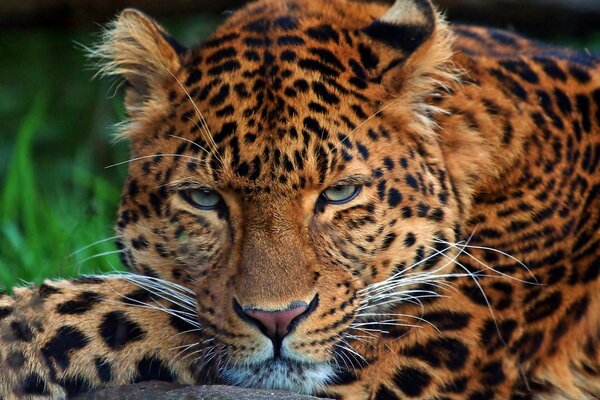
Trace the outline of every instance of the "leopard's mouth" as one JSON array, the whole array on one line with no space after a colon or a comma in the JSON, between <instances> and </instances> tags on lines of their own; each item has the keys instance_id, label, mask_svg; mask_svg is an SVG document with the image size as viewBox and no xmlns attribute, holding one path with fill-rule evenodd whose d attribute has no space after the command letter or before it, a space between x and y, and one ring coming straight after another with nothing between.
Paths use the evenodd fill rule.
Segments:
<instances>
[{"instance_id":1,"label":"leopard's mouth","mask_svg":"<svg viewBox=\"0 0 600 400\"><path fill-rule=\"evenodd\" d=\"M229 384L244 387L283 390L306 394L313 394L322 389L325 385L334 376L334 371L331 365L325 362L312 363L308 362L301 362L282 357L268 359L258 363L243 365L236 365L226 366L221 373L221 378Z\"/></svg>"}]
</instances>

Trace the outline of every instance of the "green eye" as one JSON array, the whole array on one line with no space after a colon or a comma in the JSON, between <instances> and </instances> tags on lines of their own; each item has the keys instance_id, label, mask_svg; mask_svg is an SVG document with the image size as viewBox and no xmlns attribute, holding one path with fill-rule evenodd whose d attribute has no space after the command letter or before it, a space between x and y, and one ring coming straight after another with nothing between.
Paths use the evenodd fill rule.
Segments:
<instances>
[{"instance_id":1,"label":"green eye","mask_svg":"<svg viewBox=\"0 0 600 400\"><path fill-rule=\"evenodd\" d=\"M210 210L214 209L218 206L221 201L221 197L216 191L208 189L192 189L183 192L183 196L189 203L198 208L204 210Z\"/></svg>"},{"instance_id":2,"label":"green eye","mask_svg":"<svg viewBox=\"0 0 600 400\"><path fill-rule=\"evenodd\" d=\"M323 197L331 204L343 204L347 203L352 200L360 193L362 186L352 185L341 185L337 186L333 186L326 190L322 193Z\"/></svg>"}]
</instances>

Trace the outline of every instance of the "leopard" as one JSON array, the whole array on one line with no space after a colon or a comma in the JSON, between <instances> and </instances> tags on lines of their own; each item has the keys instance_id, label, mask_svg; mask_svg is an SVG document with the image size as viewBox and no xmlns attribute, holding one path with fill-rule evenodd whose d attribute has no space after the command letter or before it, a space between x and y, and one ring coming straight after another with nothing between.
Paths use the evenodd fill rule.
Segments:
<instances>
[{"instance_id":1,"label":"leopard","mask_svg":"<svg viewBox=\"0 0 600 400\"><path fill-rule=\"evenodd\" d=\"M16 288L0 297L0 399L65 398L104 387L156 380L191 385L221 384L279 390L347 400L448 399L576 400L600 398L600 58L589 53L548 45L496 28L451 24L430 0L396 0L392 5L348 0L257 0L232 13L209 39L194 47L183 46L158 23L140 11L126 8L104 32L100 44L89 51L101 75L122 81L127 120L120 125L119 137L129 142L131 155L116 222L117 246L128 273L84 276Z\"/></svg>"}]
</instances>

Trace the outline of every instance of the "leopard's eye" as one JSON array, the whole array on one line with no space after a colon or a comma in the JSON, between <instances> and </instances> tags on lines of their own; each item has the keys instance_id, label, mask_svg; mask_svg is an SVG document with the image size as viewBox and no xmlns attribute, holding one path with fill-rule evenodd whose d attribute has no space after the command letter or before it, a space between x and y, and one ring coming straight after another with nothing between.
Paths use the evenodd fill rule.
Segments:
<instances>
[{"instance_id":1,"label":"leopard's eye","mask_svg":"<svg viewBox=\"0 0 600 400\"><path fill-rule=\"evenodd\" d=\"M202 210L212 210L216 208L221 202L221 197L216 191L209 189L192 189L181 192L184 199L194 206Z\"/></svg>"},{"instance_id":2,"label":"leopard's eye","mask_svg":"<svg viewBox=\"0 0 600 400\"><path fill-rule=\"evenodd\" d=\"M354 185L336 185L338 186L333 186L324 191L322 195L328 203L333 204L344 204L349 202L352 200L360 193L362 186Z\"/></svg>"}]
</instances>

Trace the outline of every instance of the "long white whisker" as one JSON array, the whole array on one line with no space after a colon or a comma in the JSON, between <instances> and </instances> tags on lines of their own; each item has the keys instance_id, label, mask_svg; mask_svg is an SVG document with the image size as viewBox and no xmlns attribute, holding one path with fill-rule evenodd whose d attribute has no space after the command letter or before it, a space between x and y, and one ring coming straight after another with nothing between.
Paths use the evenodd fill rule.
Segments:
<instances>
[{"instance_id":1,"label":"long white whisker","mask_svg":"<svg viewBox=\"0 0 600 400\"><path fill-rule=\"evenodd\" d=\"M205 153L210 154L210 153L207 149L195 142L186 138L180 137L182 136L173 135L169 134L168 136L173 137L173 138L182 140L191 144L203 150Z\"/></svg>"},{"instance_id":2,"label":"long white whisker","mask_svg":"<svg viewBox=\"0 0 600 400\"><path fill-rule=\"evenodd\" d=\"M72 257L80 253L85 250L105 242L114 240L118 238L118 236L114 236L112 237L106 238L95 242L85 246L75 251L68 256Z\"/></svg>"},{"instance_id":3,"label":"long white whisker","mask_svg":"<svg viewBox=\"0 0 600 400\"><path fill-rule=\"evenodd\" d=\"M180 154L167 153L163 154L158 154L143 156L132 158L128 160L120 162L106 166L105 169L108 169L133 162L142 160L150 158L165 157L178 157L193 160L201 164L205 164L205 161L196 157Z\"/></svg>"}]
</instances>

